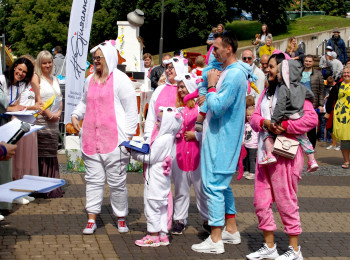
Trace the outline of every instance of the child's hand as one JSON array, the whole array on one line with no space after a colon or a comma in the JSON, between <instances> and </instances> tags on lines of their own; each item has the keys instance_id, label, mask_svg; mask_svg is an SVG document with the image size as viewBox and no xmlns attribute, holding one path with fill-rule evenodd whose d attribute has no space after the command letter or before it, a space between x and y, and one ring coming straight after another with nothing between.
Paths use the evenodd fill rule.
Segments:
<instances>
[{"instance_id":1,"label":"child's hand","mask_svg":"<svg viewBox=\"0 0 350 260\"><path fill-rule=\"evenodd\" d=\"M195 134L195 132L191 131L186 131L184 135L186 141L196 140L194 139L196 139Z\"/></svg>"}]
</instances>

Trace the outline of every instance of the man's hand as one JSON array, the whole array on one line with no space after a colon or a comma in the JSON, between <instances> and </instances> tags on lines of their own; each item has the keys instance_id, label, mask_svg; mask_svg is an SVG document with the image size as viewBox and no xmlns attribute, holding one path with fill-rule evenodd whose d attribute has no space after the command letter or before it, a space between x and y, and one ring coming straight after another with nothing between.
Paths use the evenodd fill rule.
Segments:
<instances>
[{"instance_id":1,"label":"man's hand","mask_svg":"<svg viewBox=\"0 0 350 260\"><path fill-rule=\"evenodd\" d=\"M186 131L184 134L185 140L188 141L194 140L196 139L195 132L193 131Z\"/></svg>"},{"instance_id":2,"label":"man's hand","mask_svg":"<svg viewBox=\"0 0 350 260\"><path fill-rule=\"evenodd\" d=\"M208 88L212 86L216 86L216 85L219 80L221 72L216 69L211 69L207 74Z\"/></svg>"},{"instance_id":3,"label":"man's hand","mask_svg":"<svg viewBox=\"0 0 350 260\"><path fill-rule=\"evenodd\" d=\"M80 132L81 129L80 126L78 119L76 117L72 116L71 118L72 124L74 128L77 132Z\"/></svg>"}]
</instances>

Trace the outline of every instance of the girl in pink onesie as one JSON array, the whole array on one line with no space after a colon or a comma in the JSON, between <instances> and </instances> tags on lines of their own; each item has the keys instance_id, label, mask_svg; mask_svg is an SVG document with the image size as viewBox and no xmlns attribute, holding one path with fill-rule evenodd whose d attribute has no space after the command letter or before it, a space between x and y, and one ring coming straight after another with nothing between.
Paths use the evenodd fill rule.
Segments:
<instances>
[{"instance_id":1,"label":"girl in pink onesie","mask_svg":"<svg viewBox=\"0 0 350 260\"><path fill-rule=\"evenodd\" d=\"M95 222L97 216L101 211L104 192L104 187L106 180L110 189L110 199L114 215L118 218L118 231L122 233L129 231L125 219L128 213L128 196L126 184L126 166L128 162L128 156L119 149L119 144L132 138L136 131L138 119L138 113L136 95L134 88L130 80L126 74L117 69L118 57L114 41L107 41L95 47L90 51L93 55L94 67L95 72L87 78L85 85L85 89L82 99L75 109L72 114L72 124L77 131L80 131L79 122L84 117L83 125L80 133L83 159L86 167L86 208L88 215L88 223L82 234L93 234L97 227Z\"/></svg>"},{"instance_id":2,"label":"girl in pink onesie","mask_svg":"<svg viewBox=\"0 0 350 260\"><path fill-rule=\"evenodd\" d=\"M190 201L190 196L191 184L193 184L196 197L197 206L203 222L203 226L206 230L210 230L208 223L208 215L207 198L203 190L202 185L200 165L200 149L201 133L195 132L194 130L195 124L199 111L198 106L193 99L188 100L185 104L183 100L186 95L192 93L198 88L197 83L201 81L195 74L189 73L179 75L175 78L178 88L176 107L185 107L182 111L184 122L180 134L176 140L176 156L173 165L173 178L175 187L174 208L174 213L173 217L175 222L172 232L172 234L180 235L185 230L186 220L188 216L188 212Z\"/></svg>"},{"instance_id":3,"label":"girl in pink onesie","mask_svg":"<svg viewBox=\"0 0 350 260\"><path fill-rule=\"evenodd\" d=\"M155 140L151 144L150 153L146 155L138 152L132 151L131 153L134 159L138 161L146 162L149 164L145 172L144 197L144 211L147 221L147 228L148 234L140 240L136 240L135 244L142 247L156 247L169 245L168 232L168 196L171 186L171 174L172 154L175 144L175 138L181 127L183 120L180 112L173 107L159 107L160 112L158 113L156 125L159 132Z\"/></svg>"},{"instance_id":4,"label":"girl in pink onesie","mask_svg":"<svg viewBox=\"0 0 350 260\"><path fill-rule=\"evenodd\" d=\"M254 197L254 204L259 223L259 229L263 230L265 243L263 247L247 256L248 259L264 259L262 258L285 260L289 259L294 260L299 260L303 259L299 244L298 237L302 233L297 196L298 187L298 183L301 178L304 162L303 151L300 146L294 159L288 159L279 155L276 164L270 165L256 165L256 171ZM301 119L283 121L282 126L272 125L271 120L270 100L273 95L272 109L274 109L278 95L279 87L277 79L277 66L284 58L284 54L275 54L270 57L268 65L269 86L261 95L257 106L250 120L250 124L255 131L259 132L258 147L258 160L263 157L264 129L267 129L275 134L279 134L283 132L288 137L296 139L295 135L305 133L317 126L319 120L311 102L306 100L304 104L304 115ZM283 255L279 256L274 239L274 233L276 226L273 214L272 205L276 201L277 208L284 225L284 232L288 234L289 238L289 248Z\"/></svg>"}]
</instances>

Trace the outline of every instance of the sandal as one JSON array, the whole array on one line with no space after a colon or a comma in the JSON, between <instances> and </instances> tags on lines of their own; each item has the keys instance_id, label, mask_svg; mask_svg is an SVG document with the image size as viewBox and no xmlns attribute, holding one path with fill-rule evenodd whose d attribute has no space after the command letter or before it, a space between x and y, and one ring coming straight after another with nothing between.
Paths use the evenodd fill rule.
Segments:
<instances>
[{"instance_id":1,"label":"sandal","mask_svg":"<svg viewBox=\"0 0 350 260\"><path fill-rule=\"evenodd\" d=\"M344 169L349 169L349 163L344 163L344 165L343 163L341 167Z\"/></svg>"}]
</instances>

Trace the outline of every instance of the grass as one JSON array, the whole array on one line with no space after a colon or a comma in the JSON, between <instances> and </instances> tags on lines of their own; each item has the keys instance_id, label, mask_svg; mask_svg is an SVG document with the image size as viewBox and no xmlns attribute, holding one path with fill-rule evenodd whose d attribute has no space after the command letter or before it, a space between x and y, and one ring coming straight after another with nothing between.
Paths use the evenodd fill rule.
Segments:
<instances>
[{"instance_id":1,"label":"grass","mask_svg":"<svg viewBox=\"0 0 350 260\"><path fill-rule=\"evenodd\" d=\"M304 17L295 19L297 20L290 21L290 23L287 27L288 31L285 33L274 35L273 40L279 40L288 38L292 36L296 36L308 34L333 29L335 26L340 28L350 26L350 20L342 17L328 16L308 16ZM243 40L239 40L239 47L250 46L251 44L251 39L253 39L256 33L259 33L262 24L257 21L235 21L225 24L226 28L235 31L239 39L245 39ZM206 44L201 46L191 47L183 49L190 52L196 52L200 53L204 55L207 53L206 48ZM158 64L159 55L154 55L153 59L156 64ZM167 52L172 56L173 52Z\"/></svg>"}]
</instances>

